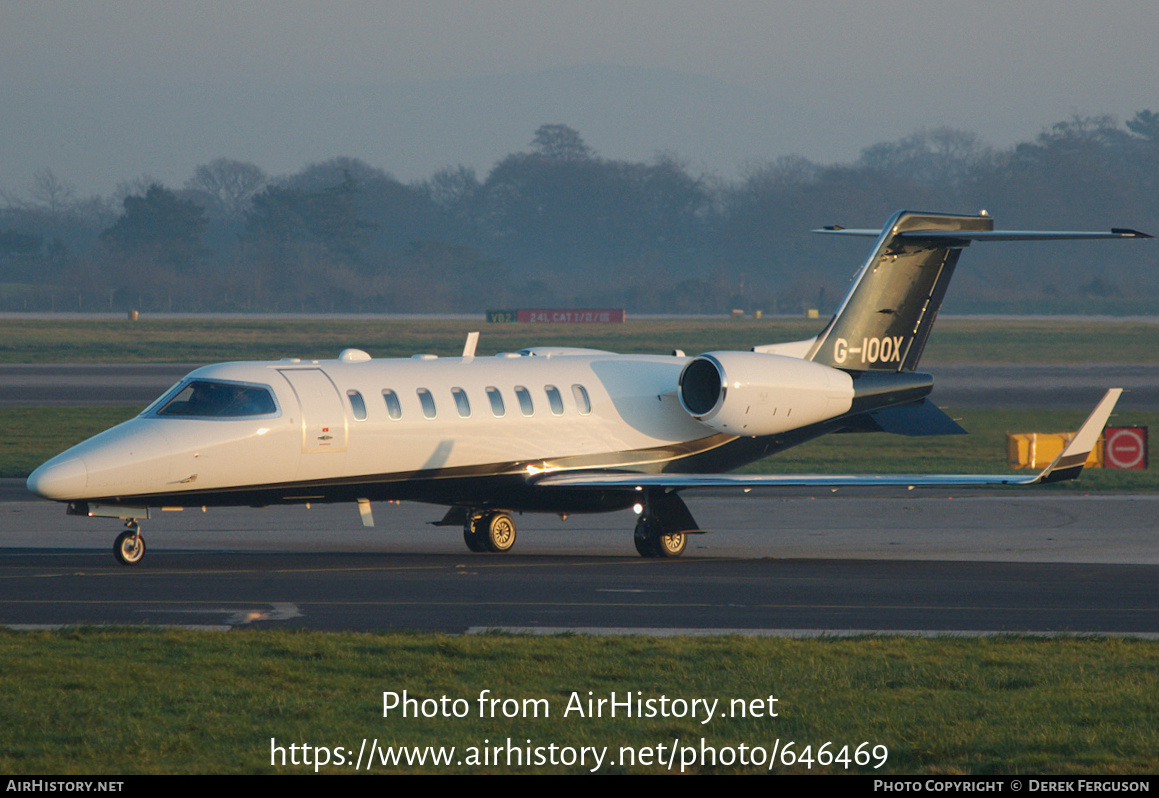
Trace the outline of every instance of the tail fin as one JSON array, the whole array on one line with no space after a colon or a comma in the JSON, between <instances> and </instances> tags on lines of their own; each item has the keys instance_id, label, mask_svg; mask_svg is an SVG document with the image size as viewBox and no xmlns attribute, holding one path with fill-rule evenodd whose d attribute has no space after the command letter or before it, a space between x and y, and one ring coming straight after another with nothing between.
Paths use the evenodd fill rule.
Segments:
<instances>
[{"instance_id":1,"label":"tail fin","mask_svg":"<svg viewBox=\"0 0 1159 798\"><path fill-rule=\"evenodd\" d=\"M805 358L832 367L854 371L913 371L918 364L962 249L974 241L1017 241L1067 239L1107 239L1152 238L1135 230L1114 228L1109 232L1061 231L993 231L993 220L984 212L975 216L898 211L880 231L831 228L813 231L832 234L877 237L875 248L855 278L837 313L809 347ZM774 347L758 347L757 351L781 351Z\"/></svg>"},{"instance_id":2,"label":"tail fin","mask_svg":"<svg viewBox=\"0 0 1159 798\"><path fill-rule=\"evenodd\" d=\"M899 210L886 224L882 231L827 229L822 232L850 235L877 235L877 245L855 278L850 290L833 318L815 341L807 358L824 365L851 370L912 371L916 368L963 247L970 245L970 239L923 238L921 232L989 232L994 228L991 217L917 213Z\"/></svg>"}]
</instances>

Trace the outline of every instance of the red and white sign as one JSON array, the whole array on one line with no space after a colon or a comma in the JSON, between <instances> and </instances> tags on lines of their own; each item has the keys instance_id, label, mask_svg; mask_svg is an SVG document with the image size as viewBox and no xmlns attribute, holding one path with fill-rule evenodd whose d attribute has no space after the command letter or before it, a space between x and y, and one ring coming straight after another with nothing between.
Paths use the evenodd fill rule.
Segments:
<instances>
[{"instance_id":1,"label":"red and white sign","mask_svg":"<svg viewBox=\"0 0 1159 798\"><path fill-rule=\"evenodd\" d=\"M1104 431L1104 455L1105 467L1123 469L1146 469L1148 464L1147 443L1147 427L1106 427Z\"/></svg>"}]
</instances>

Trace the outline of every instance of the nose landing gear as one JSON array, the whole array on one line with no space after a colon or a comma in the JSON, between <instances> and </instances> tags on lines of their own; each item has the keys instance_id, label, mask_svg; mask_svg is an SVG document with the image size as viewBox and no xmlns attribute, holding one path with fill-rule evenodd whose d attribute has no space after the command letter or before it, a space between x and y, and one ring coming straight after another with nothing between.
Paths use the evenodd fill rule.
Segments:
<instances>
[{"instance_id":1,"label":"nose landing gear","mask_svg":"<svg viewBox=\"0 0 1159 798\"><path fill-rule=\"evenodd\" d=\"M127 529L118 535L113 546L113 551L116 558L122 565L135 565L144 557L146 547L144 539L140 531L140 527L135 519L129 519L125 525Z\"/></svg>"}]
</instances>

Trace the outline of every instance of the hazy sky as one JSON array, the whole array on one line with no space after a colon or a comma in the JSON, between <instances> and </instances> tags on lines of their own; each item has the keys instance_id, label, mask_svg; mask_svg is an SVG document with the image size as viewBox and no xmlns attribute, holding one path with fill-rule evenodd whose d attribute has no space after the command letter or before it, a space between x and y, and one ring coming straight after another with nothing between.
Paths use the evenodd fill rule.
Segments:
<instances>
[{"instance_id":1,"label":"hazy sky","mask_svg":"<svg viewBox=\"0 0 1159 798\"><path fill-rule=\"evenodd\" d=\"M175 2L0 0L0 190L19 194L45 166L84 192L110 192L117 181L148 173L178 187L198 164L222 156L252 161L273 174L295 171L311 161L349 154L407 180L423 178L441 167L466 162L484 175L498 156L525 148L539 123L568 123L605 157L643 159L660 149L674 150L698 167L732 177L742 162L795 153L823 162L853 159L863 146L941 125L970 129L997 146L1030 139L1043 127L1074 115L1114 114L1122 120L1143 109L1159 110L1159 1L1021 0L823 2L819 0L680 2L492 0Z\"/></svg>"}]
</instances>

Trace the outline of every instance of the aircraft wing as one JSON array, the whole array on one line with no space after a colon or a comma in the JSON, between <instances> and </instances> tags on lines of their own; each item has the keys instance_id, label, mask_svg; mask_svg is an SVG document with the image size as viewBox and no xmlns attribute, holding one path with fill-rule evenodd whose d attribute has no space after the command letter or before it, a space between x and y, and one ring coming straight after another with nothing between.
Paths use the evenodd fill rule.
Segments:
<instances>
[{"instance_id":1,"label":"aircraft wing","mask_svg":"<svg viewBox=\"0 0 1159 798\"><path fill-rule=\"evenodd\" d=\"M1055 460L1037 475L892 475L769 475L747 474L662 474L598 471L572 471L546 474L535 481L535 485L547 487L596 488L633 490L647 487L677 489L734 487L739 488L768 487L883 487L894 486L917 487L977 487L1003 485L1028 485L1077 479L1123 390L1109 389L1069 443Z\"/></svg>"}]
</instances>

